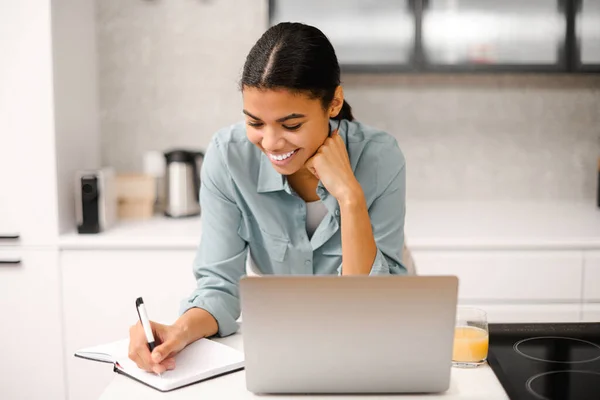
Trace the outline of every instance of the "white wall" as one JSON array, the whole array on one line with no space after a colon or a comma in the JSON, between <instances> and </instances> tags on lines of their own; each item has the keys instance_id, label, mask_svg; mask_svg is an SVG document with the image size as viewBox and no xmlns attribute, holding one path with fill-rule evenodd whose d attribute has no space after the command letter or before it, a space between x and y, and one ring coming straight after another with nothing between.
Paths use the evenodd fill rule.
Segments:
<instances>
[{"instance_id":1,"label":"white wall","mask_svg":"<svg viewBox=\"0 0 600 400\"><path fill-rule=\"evenodd\" d=\"M241 98L238 89L238 82L247 53L266 28L267 14L267 0L204 0L148 1L97 0L98 16L99 72L102 146L104 163L116 166L120 170L136 170L142 167L143 151L153 149L162 150L175 146L204 146L216 130L241 118Z\"/></svg>"},{"instance_id":2,"label":"white wall","mask_svg":"<svg viewBox=\"0 0 600 400\"><path fill-rule=\"evenodd\" d=\"M61 232L71 230L75 227L74 200L74 182L75 172L79 169L96 168L100 166L99 131L97 75L96 15L95 0L52 0L52 26L54 81L55 119L59 212L59 228Z\"/></svg>"}]
</instances>

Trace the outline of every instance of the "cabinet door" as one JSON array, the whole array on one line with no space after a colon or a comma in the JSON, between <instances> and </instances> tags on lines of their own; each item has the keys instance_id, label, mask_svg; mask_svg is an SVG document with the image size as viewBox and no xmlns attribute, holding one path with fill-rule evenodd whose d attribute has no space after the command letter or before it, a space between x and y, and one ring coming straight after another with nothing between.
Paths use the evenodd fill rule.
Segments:
<instances>
[{"instance_id":1,"label":"cabinet door","mask_svg":"<svg viewBox=\"0 0 600 400\"><path fill-rule=\"evenodd\" d=\"M584 271L583 278L584 282L583 287L583 301L600 301L600 251L589 251L584 254Z\"/></svg>"},{"instance_id":2,"label":"cabinet door","mask_svg":"<svg viewBox=\"0 0 600 400\"><path fill-rule=\"evenodd\" d=\"M6 122L3 113L2 95L0 92L0 246L8 245L11 246L19 241L21 234L21 228L19 225L19 214L21 209L18 205L18 198L20 191L18 177L14 167L15 163L13 160L18 153L16 143L17 139L3 133L9 131L5 128ZM0 91L2 91L1 85L0 81Z\"/></svg>"},{"instance_id":3,"label":"cabinet door","mask_svg":"<svg viewBox=\"0 0 600 400\"><path fill-rule=\"evenodd\" d=\"M415 20L410 0L307 0L302 1L290 0L275 0L270 2L270 25L288 21L298 21L317 27L327 36L335 49L336 55L343 69L368 69L398 67L407 67L412 61L414 51L415 29Z\"/></svg>"},{"instance_id":4,"label":"cabinet door","mask_svg":"<svg viewBox=\"0 0 600 400\"><path fill-rule=\"evenodd\" d=\"M566 35L566 18L555 0L529 0L525 2L518 0L493 1L489 0L431 0L424 3L422 34L424 57L429 65L440 68L479 69L519 68L554 69L565 68L564 48Z\"/></svg>"},{"instance_id":5,"label":"cabinet door","mask_svg":"<svg viewBox=\"0 0 600 400\"><path fill-rule=\"evenodd\" d=\"M6 247L0 249L0 343L2 343L2 362L0 362L0 399L38 399L61 400L65 398L62 337L60 310L58 252L51 250L29 250L25 251L15 248Z\"/></svg>"},{"instance_id":6,"label":"cabinet door","mask_svg":"<svg viewBox=\"0 0 600 400\"><path fill-rule=\"evenodd\" d=\"M577 48L579 54L578 67L582 70L600 70L600 3L596 0L578 0L579 4L576 20Z\"/></svg>"},{"instance_id":7,"label":"cabinet door","mask_svg":"<svg viewBox=\"0 0 600 400\"><path fill-rule=\"evenodd\" d=\"M111 365L73 357L74 352L81 348L125 338L129 335L129 327L137 322L138 318L135 307L135 299L141 295L144 299L150 319L163 323L171 323L177 318L180 301L191 293L196 284L191 270L195 251L62 251L61 259L66 346L66 360L69 388L68 386L69 399L97 399L114 376Z\"/></svg>"},{"instance_id":8,"label":"cabinet door","mask_svg":"<svg viewBox=\"0 0 600 400\"><path fill-rule=\"evenodd\" d=\"M56 184L54 150L55 146L54 135L50 1L42 4L32 0L24 0L16 2L0 2L0 53L2 57L0 64L0 235L14 235L19 234L23 243L46 243L57 235Z\"/></svg>"},{"instance_id":9,"label":"cabinet door","mask_svg":"<svg viewBox=\"0 0 600 400\"><path fill-rule=\"evenodd\" d=\"M12 245L14 240L20 235L20 230L18 214L19 209L17 198L20 192L19 171L19 162L23 155L21 151L19 142L21 138L22 132L18 132L16 119L19 117L14 113L13 94L18 88L18 82L13 81L19 66L12 59L11 55L16 53L20 44L14 37L16 27L8 22L11 17L15 17L16 8L11 4L4 2L0 4L0 54L6 55L0 63L0 245Z\"/></svg>"},{"instance_id":10,"label":"cabinet door","mask_svg":"<svg viewBox=\"0 0 600 400\"><path fill-rule=\"evenodd\" d=\"M567 302L580 302L582 295L581 291L583 254L577 251L414 251L413 255L418 273L422 275L456 275L459 279L459 298L463 300L489 302L496 302L504 300L526 302L533 300L549 300Z\"/></svg>"}]
</instances>

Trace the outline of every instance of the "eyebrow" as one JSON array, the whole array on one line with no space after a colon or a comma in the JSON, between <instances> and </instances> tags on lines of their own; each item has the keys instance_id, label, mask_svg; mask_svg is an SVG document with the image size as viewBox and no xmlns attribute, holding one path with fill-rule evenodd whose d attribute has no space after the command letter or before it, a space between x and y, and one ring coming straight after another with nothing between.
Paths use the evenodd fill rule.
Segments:
<instances>
[{"instance_id":1,"label":"eyebrow","mask_svg":"<svg viewBox=\"0 0 600 400\"><path fill-rule=\"evenodd\" d=\"M306 116L303 114L292 113L292 114L286 116L278 119L275 121L281 123L291 119L293 119L302 118ZM261 120L261 119L253 115L247 111L243 109L243 113L247 115L256 120Z\"/></svg>"}]
</instances>

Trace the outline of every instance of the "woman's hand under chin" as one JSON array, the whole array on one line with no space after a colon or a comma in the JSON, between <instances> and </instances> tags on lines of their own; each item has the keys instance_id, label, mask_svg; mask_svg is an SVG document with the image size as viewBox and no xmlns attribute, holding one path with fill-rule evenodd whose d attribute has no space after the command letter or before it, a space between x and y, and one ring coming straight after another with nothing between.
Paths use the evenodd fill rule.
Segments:
<instances>
[{"instance_id":1,"label":"woman's hand under chin","mask_svg":"<svg viewBox=\"0 0 600 400\"><path fill-rule=\"evenodd\" d=\"M336 198L340 204L354 201L359 196L364 196L362 189L353 172L351 166L345 143L336 130L325 141L317 151L315 155L306 162L305 166L315 177L321 181L330 194Z\"/></svg>"}]
</instances>

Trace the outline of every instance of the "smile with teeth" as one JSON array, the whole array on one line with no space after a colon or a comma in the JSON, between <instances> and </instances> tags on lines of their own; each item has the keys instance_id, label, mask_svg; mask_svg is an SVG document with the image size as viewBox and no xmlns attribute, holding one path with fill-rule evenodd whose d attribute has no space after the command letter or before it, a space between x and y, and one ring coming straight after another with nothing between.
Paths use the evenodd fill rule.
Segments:
<instances>
[{"instance_id":1,"label":"smile with teeth","mask_svg":"<svg viewBox=\"0 0 600 400\"><path fill-rule=\"evenodd\" d=\"M291 152L279 155L275 155L270 153L269 154L270 159L276 161L282 161L289 158L290 157L297 152L298 149L292 151Z\"/></svg>"}]
</instances>

